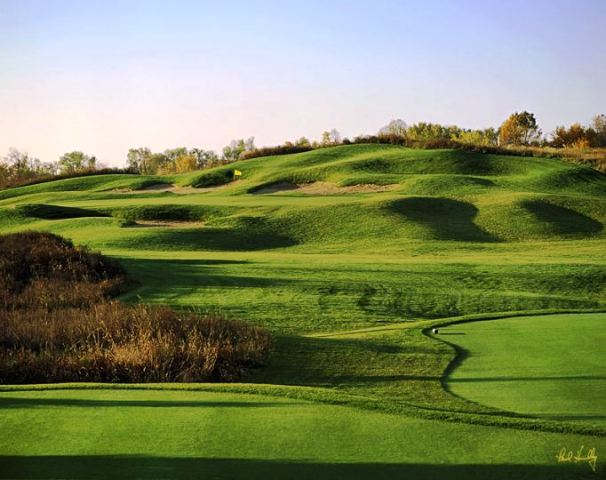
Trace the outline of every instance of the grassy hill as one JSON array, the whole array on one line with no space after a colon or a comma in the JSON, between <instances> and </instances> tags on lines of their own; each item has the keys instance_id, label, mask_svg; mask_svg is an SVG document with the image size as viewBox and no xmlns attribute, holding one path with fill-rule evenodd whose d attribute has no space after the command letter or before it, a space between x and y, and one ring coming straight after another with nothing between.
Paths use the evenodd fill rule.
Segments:
<instances>
[{"instance_id":1,"label":"grassy hill","mask_svg":"<svg viewBox=\"0 0 606 480\"><path fill-rule=\"evenodd\" d=\"M554 467L554 457L561 446L606 445L606 412L593 410L580 421L574 418L574 401L559 403L561 416L543 415L540 409L526 409L513 394L505 405L470 388L460 395L446 387L459 351L483 351L470 330L483 323L467 323L469 337L428 336L427 329L461 316L465 319L503 316L502 312L569 312L606 310L606 176L593 170L554 159L490 155L449 150L415 150L395 146L357 145L322 149L299 154L252 159L209 170L173 176L106 175L46 183L0 191L0 233L31 229L52 231L117 258L139 284L122 298L215 312L267 327L275 338L269 365L232 393L254 393L263 403L277 396L357 407L362 413L317 406L318 423L347 431L352 414L361 431L354 434L365 443L377 442L391 420L372 417L372 409L421 422L453 448L446 463L457 464L460 478L468 478L475 466L502 462L519 464L519 469L487 471L495 478L574 478L587 472L580 466ZM325 462L382 462L391 477L405 471L417 478L435 478L444 472L419 467L420 456L370 453L364 458L354 446L337 443L302 456ZM187 453L224 458L231 441L245 471L250 468L250 458L274 461L256 467L278 471L287 462L302 463L300 454L272 458L270 444L254 452L227 430L213 448L195 447ZM84 455L92 466L96 461L91 452L29 448L25 436L13 450L1 447L9 466L28 455L52 464L54 455ZM461 434L474 439L508 437L508 455L460 454L454 446ZM183 422L191 412L177 410L189 397L176 395L164 405L176 426L166 441L177 446L187 432ZM27 400L13 406L8 392L0 398L15 412L3 421L17 434L29 422L45 422L29 416ZM174 457L177 448L142 450L136 440L118 439L130 446L121 453ZM574 360L571 350L584 335L580 330L558 344L552 356ZM86 405L128 394L104 390L67 395L85 396ZM329 435L316 425L287 428L300 438ZM604 381L598 374L583 372L582 364L565 375L583 377L592 387ZM507 327L497 351L505 354L516 329ZM514 452L518 445L541 444L540 454ZM526 386L546 399L554 392L536 382ZM136 404L132 421L154 414L143 404ZM556 337L529 327L528 333L552 343ZM307 406L290 405L293 418L305 417ZM496 372L504 357L496 356L483 367ZM557 322L575 330L575 314ZM74 412L75 404L60 400L55 407ZM413 428L397 442L416 442ZM598 313L590 327L597 329L606 316ZM575 382L560 382L561 391L573 390ZM45 389L30 394L44 404ZM332 473L309 465L302 472ZM498 386L503 392L517 383L504 381ZM243 172L240 180L231 179L234 168ZM591 350L601 366L600 348ZM109 444L100 454L115 455ZM339 475L354 475L345 465ZM178 460L165 463L179 469ZM544 329L552 317L545 316Z\"/></svg>"}]
</instances>

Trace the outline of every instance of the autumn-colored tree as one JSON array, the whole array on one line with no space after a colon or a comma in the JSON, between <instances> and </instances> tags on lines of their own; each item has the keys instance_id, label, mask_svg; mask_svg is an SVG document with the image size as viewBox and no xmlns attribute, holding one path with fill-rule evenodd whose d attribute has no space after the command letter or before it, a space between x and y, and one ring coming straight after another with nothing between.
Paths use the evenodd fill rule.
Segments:
<instances>
[{"instance_id":1,"label":"autumn-colored tree","mask_svg":"<svg viewBox=\"0 0 606 480\"><path fill-rule=\"evenodd\" d=\"M539 128L534 114L526 111L520 112L516 112L509 116L501 126L499 132L499 142L503 145L527 145L533 142L538 141L542 133Z\"/></svg>"},{"instance_id":2,"label":"autumn-colored tree","mask_svg":"<svg viewBox=\"0 0 606 480\"><path fill-rule=\"evenodd\" d=\"M188 154L182 155L176 158L174 162L175 168L175 173L184 173L193 171L197 169L198 164L197 159L195 155L190 153Z\"/></svg>"},{"instance_id":3,"label":"autumn-colored tree","mask_svg":"<svg viewBox=\"0 0 606 480\"><path fill-rule=\"evenodd\" d=\"M595 136L595 132L590 128L585 128L580 123L576 123L567 128L563 126L558 126L552 135L553 138L552 145L559 148L565 147L570 148L586 148L590 146L592 138Z\"/></svg>"}]
</instances>

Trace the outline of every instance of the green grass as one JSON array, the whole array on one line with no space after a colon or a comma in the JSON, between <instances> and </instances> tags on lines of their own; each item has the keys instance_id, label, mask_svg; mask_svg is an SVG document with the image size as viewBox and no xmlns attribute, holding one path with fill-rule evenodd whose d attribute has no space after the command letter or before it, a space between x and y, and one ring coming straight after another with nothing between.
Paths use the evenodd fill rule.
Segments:
<instances>
[{"instance_id":1,"label":"green grass","mask_svg":"<svg viewBox=\"0 0 606 480\"><path fill-rule=\"evenodd\" d=\"M160 388L156 390L54 390L1 392L3 434L0 440L0 478L196 478L282 478L401 478L434 479L446 474L450 478L467 478L475 473L493 479L531 479L576 478L591 471L587 465L557 465L553 459L561 446L591 445L600 450L606 447L605 440L577 435L520 431L427 420L269 396L219 392L172 391ZM466 442L452 442L453 438L464 438Z\"/></svg>"},{"instance_id":2,"label":"green grass","mask_svg":"<svg viewBox=\"0 0 606 480\"><path fill-rule=\"evenodd\" d=\"M17 406L1 410L3 429L10 417L17 440L14 449L0 448L9 465L40 465L40 469L67 468L79 457L86 472L103 465L115 472L149 471L163 468L189 475L197 469L213 473L223 468L258 472L259 477L280 477L288 468L303 477L386 476L420 478L580 478L589 472L587 465L557 467L554 456L560 447L601 446L606 435L604 404L580 393L554 406L531 399L547 395L548 382L527 382L517 401L508 381L492 392L461 394L444 386L457 350L439 339L472 340L475 329L501 328L507 331L490 355L473 356L474 349L489 348L481 342L469 347L472 354L453 375L464 375L469 361L498 375L498 366L513 364L495 353L507 354L518 329L505 326L522 324L531 338L548 319L498 320L448 327L469 330L469 335L433 338L422 333L430 326L458 316L498 317L504 312L550 312L606 310L606 175L555 159L487 155L446 150L416 150L393 146L355 145L275 157L257 158L205 171L167 177L106 176L64 180L0 192L0 233L30 229L49 230L118 258L138 283L123 299L215 312L267 327L276 339L267 367L246 380L253 385L234 387L270 404L267 395L282 395L305 403L259 409L227 410L166 407L162 416L142 405L131 407L133 431L145 431L165 444L142 451L142 436L121 440L110 431L127 414L112 406L104 424L95 426L79 451L76 441L36 452L52 435L34 439L24 425L41 425L85 411L73 405ZM576 352L584 336L583 315L555 317L560 332L557 350L548 351L550 332L543 332L544 344L537 350L533 339L520 359L553 358L568 365L567 375L588 375ZM316 180L342 186L361 184L398 185L392 191L311 195L294 190L262 195L259 188L277 182L308 183ZM110 390L64 394L118 399L130 395L158 395L176 402L194 393L133 393ZM161 182L182 186L205 186L165 192L128 193ZM198 222L167 227L132 225L137 220ZM88 421L69 426L75 439L87 435ZM574 411L584 397L593 419L581 418ZM228 177L235 167L243 172L242 179L207 188ZM465 388L483 388L484 382L459 382ZM164 427L142 426L146 415ZM212 440L202 441L196 430L213 433ZM251 434L237 436L238 421ZM268 412L269 419L254 417L251 412ZM436 440L441 450L426 450ZM35 392L32 397L63 394ZM303 421L311 410L316 421Z\"/></svg>"},{"instance_id":3,"label":"green grass","mask_svg":"<svg viewBox=\"0 0 606 480\"><path fill-rule=\"evenodd\" d=\"M606 314L577 314L511 318L493 322L476 322L451 326L442 331L439 337L454 343L462 349L464 360L447 379L447 385L453 393L470 400L497 408L524 414L557 419L577 420L605 425L606 421L604 402L606 398L606 377L604 373L606 358L604 325L606 321Z\"/></svg>"}]
</instances>

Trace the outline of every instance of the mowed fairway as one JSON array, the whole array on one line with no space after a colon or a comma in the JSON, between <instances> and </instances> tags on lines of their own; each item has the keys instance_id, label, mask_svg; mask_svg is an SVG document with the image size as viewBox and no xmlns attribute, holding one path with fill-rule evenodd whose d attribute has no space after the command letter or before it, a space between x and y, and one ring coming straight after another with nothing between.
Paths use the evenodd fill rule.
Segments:
<instances>
[{"instance_id":1,"label":"mowed fairway","mask_svg":"<svg viewBox=\"0 0 606 480\"><path fill-rule=\"evenodd\" d=\"M267 365L233 386L188 385L205 391L179 391L157 387L145 391L116 388L0 391L0 476L7 478L279 478L542 479L597 478L603 474L606 432L604 386L604 314L587 314L606 310L606 176L595 171L559 160L374 145L351 145L282 156L251 159L203 171L171 176L106 175L57 181L0 191L0 233L32 230L52 231L121 261L135 282L120 299L218 313L269 329L274 343ZM575 449L598 448L597 475L586 462L558 464L555 456L561 448ZM451 325L435 338L428 330L456 318L492 320ZM557 316L501 318L506 312L561 313ZM454 372L458 352L452 343L471 353ZM243 178L225 184L226 174L237 167Z\"/></svg>"},{"instance_id":2,"label":"mowed fairway","mask_svg":"<svg viewBox=\"0 0 606 480\"><path fill-rule=\"evenodd\" d=\"M2 435L0 439L0 478L114 478L118 479L141 478L298 478L302 479L367 478L387 479L400 478L428 479L481 477L495 479L557 479L580 478L589 471L589 465L557 465L554 457L561 446L591 445L601 450L606 448L606 440L579 435L533 432L426 420L269 396L206 391L174 391L160 388L152 390L85 389L1 392L0 397L2 412Z\"/></svg>"},{"instance_id":3,"label":"mowed fairway","mask_svg":"<svg viewBox=\"0 0 606 480\"><path fill-rule=\"evenodd\" d=\"M606 334L606 314L575 314L508 318L491 321L465 323L448 327L442 332L443 338L464 349L463 361L446 380L451 391L467 399L497 408L514 412L557 419L580 420L597 424L606 424Z\"/></svg>"}]
</instances>

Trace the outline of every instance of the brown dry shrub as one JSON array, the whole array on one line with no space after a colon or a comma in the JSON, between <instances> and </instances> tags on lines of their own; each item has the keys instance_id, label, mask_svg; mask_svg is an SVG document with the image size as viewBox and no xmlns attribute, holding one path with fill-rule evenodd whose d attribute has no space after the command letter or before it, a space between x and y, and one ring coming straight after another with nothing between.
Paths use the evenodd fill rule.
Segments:
<instances>
[{"instance_id":1,"label":"brown dry shrub","mask_svg":"<svg viewBox=\"0 0 606 480\"><path fill-rule=\"evenodd\" d=\"M154 308L142 305L128 306L116 301L112 301L81 308L63 308L49 311L43 308L0 311L0 383L37 383L79 381L100 382L176 382L231 381L238 379L247 371L262 364L269 349L270 338L264 329L212 316L202 317L192 314L182 314L167 308Z\"/></svg>"},{"instance_id":2,"label":"brown dry shrub","mask_svg":"<svg viewBox=\"0 0 606 480\"><path fill-rule=\"evenodd\" d=\"M180 313L167 308L154 308L142 305L132 306L107 299L121 292L126 281L125 271L117 264L101 255L73 245L63 238L47 233L28 232L0 237L0 383L39 383L72 381L125 382L169 382L232 381L238 379L251 368L261 365L269 349L270 337L264 329L214 316L201 317L193 314Z\"/></svg>"}]
</instances>

